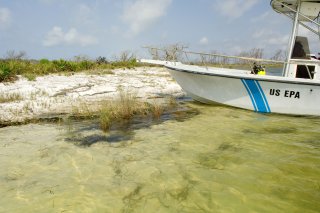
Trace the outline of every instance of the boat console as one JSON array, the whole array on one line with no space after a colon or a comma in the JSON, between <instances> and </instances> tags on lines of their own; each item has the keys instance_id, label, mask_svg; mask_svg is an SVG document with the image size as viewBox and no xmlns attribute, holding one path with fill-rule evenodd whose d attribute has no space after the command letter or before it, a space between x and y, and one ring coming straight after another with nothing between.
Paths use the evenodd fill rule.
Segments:
<instances>
[{"instance_id":1,"label":"boat console","mask_svg":"<svg viewBox=\"0 0 320 213\"><path fill-rule=\"evenodd\" d=\"M295 78L314 79L319 79L320 75L317 75L317 72L319 72L319 68L320 60L312 58L311 57L309 45L307 37L297 36L296 35L294 47L292 53L290 62L288 70L287 77Z\"/></svg>"},{"instance_id":2,"label":"boat console","mask_svg":"<svg viewBox=\"0 0 320 213\"><path fill-rule=\"evenodd\" d=\"M319 69L319 62L309 59L311 60L302 60L292 59L288 70L287 77L295 78L314 79L320 80Z\"/></svg>"}]
</instances>

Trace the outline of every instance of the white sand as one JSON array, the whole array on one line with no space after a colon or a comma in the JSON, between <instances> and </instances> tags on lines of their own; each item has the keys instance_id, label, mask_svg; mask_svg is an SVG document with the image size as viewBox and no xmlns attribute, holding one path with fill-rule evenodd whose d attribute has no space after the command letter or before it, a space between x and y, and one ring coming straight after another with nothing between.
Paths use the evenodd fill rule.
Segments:
<instances>
[{"instance_id":1,"label":"white sand","mask_svg":"<svg viewBox=\"0 0 320 213\"><path fill-rule=\"evenodd\" d=\"M0 103L0 122L5 123L22 122L31 119L50 117L54 115L65 114L71 113L80 106L85 106L92 109L100 102L104 100L109 100L118 97L119 88L125 91L136 94L138 98L145 99L156 98L168 96L179 96L184 94L180 87L172 78L165 68L151 67L142 67L133 69L123 69L113 70L114 74L92 75L84 73L80 73L69 76L59 75L50 75L41 77L37 77L35 81L29 81L21 77L15 83L0 83L0 96L9 96L19 94L23 97L22 100L12 102Z\"/></svg>"}]
</instances>

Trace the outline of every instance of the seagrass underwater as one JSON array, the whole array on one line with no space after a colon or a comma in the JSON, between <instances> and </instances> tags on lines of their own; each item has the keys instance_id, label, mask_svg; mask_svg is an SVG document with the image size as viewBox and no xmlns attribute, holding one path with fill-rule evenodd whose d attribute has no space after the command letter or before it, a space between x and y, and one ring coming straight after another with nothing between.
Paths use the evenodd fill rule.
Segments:
<instances>
[{"instance_id":1,"label":"seagrass underwater","mask_svg":"<svg viewBox=\"0 0 320 213\"><path fill-rule=\"evenodd\" d=\"M262 114L218 105L208 106L185 99L184 106L186 110L162 115L158 121L134 120L129 123L122 123L106 132L99 129L99 122L95 120L81 120L50 124L31 124L1 128L0 133L0 193L2 198L0 202L0 212L51 212L62 211L85 212L146 212L151 210L156 212L317 212L319 208L320 190L319 145L320 119L316 117L298 117Z\"/></svg>"}]
</instances>

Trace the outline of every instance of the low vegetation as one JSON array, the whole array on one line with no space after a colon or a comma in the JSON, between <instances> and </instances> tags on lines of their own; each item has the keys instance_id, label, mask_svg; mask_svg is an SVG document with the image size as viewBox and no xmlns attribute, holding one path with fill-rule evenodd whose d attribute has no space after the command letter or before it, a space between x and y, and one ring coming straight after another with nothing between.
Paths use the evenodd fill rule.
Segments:
<instances>
[{"instance_id":1,"label":"low vegetation","mask_svg":"<svg viewBox=\"0 0 320 213\"><path fill-rule=\"evenodd\" d=\"M38 60L31 60L25 59L25 53L15 53L13 50L7 53L7 57L3 59L0 59L0 82L9 81L13 81L17 79L17 75L21 75L25 77L30 80L34 80L38 76L50 74L55 73L65 73L65 74L78 72L82 71L93 72L97 73L97 70L111 70L119 68L126 68L130 69L139 66L134 55L127 51L122 53L119 57L116 57L114 61L109 61L104 57L99 56L96 60L92 60L86 57L80 56L75 57L74 60L63 60L65 59L53 60L44 59ZM102 73L111 73L109 71Z\"/></svg>"},{"instance_id":2,"label":"low vegetation","mask_svg":"<svg viewBox=\"0 0 320 213\"><path fill-rule=\"evenodd\" d=\"M108 131L114 121L126 121L130 120L135 117L140 116L150 116L155 119L159 119L166 109L165 105L155 102L151 103L139 100L136 95L131 93L127 91L120 90L119 96L116 100L105 102L102 106L99 114L100 126L103 131Z\"/></svg>"},{"instance_id":3,"label":"low vegetation","mask_svg":"<svg viewBox=\"0 0 320 213\"><path fill-rule=\"evenodd\" d=\"M155 100L153 101L144 101L140 99L133 93L119 89L119 96L111 100L107 100L98 105L90 106L85 102L81 103L80 106L74 107L71 117L73 119L79 120L80 119L98 119L100 127L104 132L107 132L113 124L121 122L129 122L135 118L145 118L157 120L161 118L164 113L169 111L178 107L176 100L177 99L171 98L162 103Z\"/></svg>"}]
</instances>

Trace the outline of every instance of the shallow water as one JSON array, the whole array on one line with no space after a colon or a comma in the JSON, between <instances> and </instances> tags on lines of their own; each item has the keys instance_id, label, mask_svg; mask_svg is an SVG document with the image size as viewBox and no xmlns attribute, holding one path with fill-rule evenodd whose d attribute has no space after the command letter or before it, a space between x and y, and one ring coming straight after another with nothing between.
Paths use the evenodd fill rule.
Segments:
<instances>
[{"instance_id":1,"label":"shallow water","mask_svg":"<svg viewBox=\"0 0 320 213\"><path fill-rule=\"evenodd\" d=\"M86 121L58 124L34 124L0 129L0 212L320 212L320 118L310 117L293 117L278 115L267 115L221 106L210 106L188 103L194 109L192 115L183 115L185 119L170 119L154 124L142 125L137 122L120 129L115 128L108 133L101 132L93 121Z\"/></svg>"}]
</instances>

